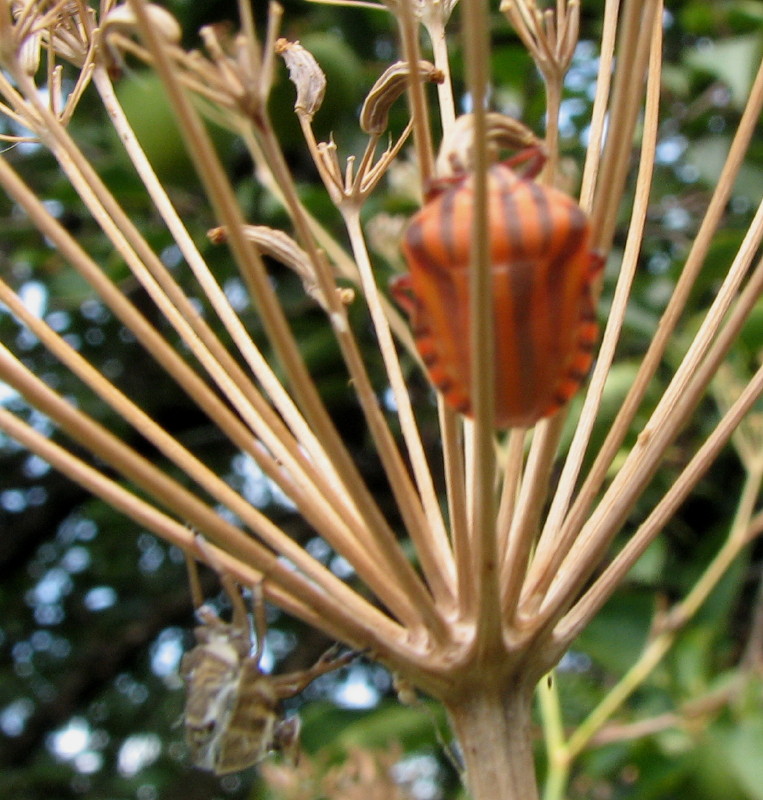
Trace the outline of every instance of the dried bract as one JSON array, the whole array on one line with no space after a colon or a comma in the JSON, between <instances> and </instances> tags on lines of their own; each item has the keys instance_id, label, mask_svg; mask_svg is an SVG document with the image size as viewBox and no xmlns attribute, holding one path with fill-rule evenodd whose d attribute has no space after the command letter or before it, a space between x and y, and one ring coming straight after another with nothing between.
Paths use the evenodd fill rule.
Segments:
<instances>
[{"instance_id":1,"label":"dried bract","mask_svg":"<svg viewBox=\"0 0 763 800\"><path fill-rule=\"evenodd\" d=\"M578 38L580 9L579 0L563 0L556 4L556 10L538 8L536 0L503 0L499 8L511 23L527 48L533 56L539 69L546 80L558 80L566 73L574 53Z\"/></svg>"},{"instance_id":2,"label":"dried bract","mask_svg":"<svg viewBox=\"0 0 763 800\"><path fill-rule=\"evenodd\" d=\"M165 8L149 2L145 7L146 12L151 22L152 27L167 41L176 44L180 42L182 35L182 30L176 19ZM129 4L122 4L109 11L102 21L102 29L106 37L115 32L123 33L127 35L133 35L138 32L136 16Z\"/></svg>"},{"instance_id":3,"label":"dried bract","mask_svg":"<svg viewBox=\"0 0 763 800\"><path fill-rule=\"evenodd\" d=\"M443 23L447 22L459 0L413 0L412 5L415 14L426 26L432 18L439 17ZM384 4L388 7L393 14L397 12L400 5L400 0L383 0Z\"/></svg>"},{"instance_id":4,"label":"dried bract","mask_svg":"<svg viewBox=\"0 0 763 800\"><path fill-rule=\"evenodd\" d=\"M307 294L317 302L325 311L330 312L329 305L323 293L320 289L308 255L293 239L284 232L265 226L248 225L243 228L244 236L250 241L254 242L261 253L274 259L295 272L300 278ZM210 230L207 235L215 245L223 242L228 238L225 228L219 227ZM340 299L344 304L351 302L355 295L351 289L341 290Z\"/></svg>"},{"instance_id":5,"label":"dried bract","mask_svg":"<svg viewBox=\"0 0 763 800\"><path fill-rule=\"evenodd\" d=\"M427 82L443 83L444 77L443 72L427 61L420 61L416 70L411 70L408 62L400 61L387 68L374 85L368 95L363 105L360 116L360 126L368 134L377 136L382 134L387 128L390 107L405 91L409 84L410 77L413 72L416 79Z\"/></svg>"},{"instance_id":6,"label":"dried bract","mask_svg":"<svg viewBox=\"0 0 763 800\"><path fill-rule=\"evenodd\" d=\"M441 145L437 160L436 171L439 178L472 170L474 129L474 118L472 114L465 114L458 118ZM486 114L486 133L489 147L493 152L493 157L496 161L501 151L518 151L530 148L542 148L542 141L526 126L517 120L496 112Z\"/></svg>"},{"instance_id":7,"label":"dried bract","mask_svg":"<svg viewBox=\"0 0 763 800\"><path fill-rule=\"evenodd\" d=\"M80 68L84 65L91 48L92 34L95 27L94 11L73 0L60 0L56 2L23 2L16 0L11 5L12 26L3 25L3 49L5 58L18 58L22 68L28 75L34 75L39 67L41 46L47 44L53 53Z\"/></svg>"},{"instance_id":8,"label":"dried bract","mask_svg":"<svg viewBox=\"0 0 763 800\"><path fill-rule=\"evenodd\" d=\"M276 42L275 49L276 53L282 57L289 71L290 79L297 89L297 97L294 108L298 115L305 117L307 121L311 121L315 113L319 110L324 98L326 83L325 75L312 54L297 42L290 42L282 37Z\"/></svg>"}]
</instances>

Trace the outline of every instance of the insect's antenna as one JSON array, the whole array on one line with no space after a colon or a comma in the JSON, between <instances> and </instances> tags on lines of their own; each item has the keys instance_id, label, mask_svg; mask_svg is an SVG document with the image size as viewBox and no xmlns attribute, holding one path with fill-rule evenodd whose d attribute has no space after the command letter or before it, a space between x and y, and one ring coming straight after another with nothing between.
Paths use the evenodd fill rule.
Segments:
<instances>
[{"instance_id":1,"label":"insect's antenna","mask_svg":"<svg viewBox=\"0 0 763 800\"><path fill-rule=\"evenodd\" d=\"M267 631L267 624L264 594L261 581L252 586L252 597L251 602L254 620L256 639L256 650L254 656L255 664L259 666L264 649L265 640Z\"/></svg>"}]
</instances>

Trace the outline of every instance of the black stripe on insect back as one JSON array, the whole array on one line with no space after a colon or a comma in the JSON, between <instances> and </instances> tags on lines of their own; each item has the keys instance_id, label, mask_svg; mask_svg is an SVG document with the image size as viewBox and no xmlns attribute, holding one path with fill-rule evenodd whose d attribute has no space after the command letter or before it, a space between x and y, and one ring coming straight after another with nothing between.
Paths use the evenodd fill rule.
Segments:
<instances>
[{"instance_id":1,"label":"black stripe on insect back","mask_svg":"<svg viewBox=\"0 0 763 800\"><path fill-rule=\"evenodd\" d=\"M494 169L491 173L500 190L499 195L501 199L501 213L503 225L510 248L513 257L521 257L524 253L525 247L523 239L523 225L519 212L519 207L516 200L517 183L507 179L506 171L502 169Z\"/></svg>"},{"instance_id":2,"label":"black stripe on insect back","mask_svg":"<svg viewBox=\"0 0 763 800\"><path fill-rule=\"evenodd\" d=\"M585 235L585 227L579 227L576 212L582 215L582 211L573 206L567 209L569 222L565 234L563 242L555 247L553 252L549 252L550 259L546 276L545 295L547 301L559 294L558 285L563 276L564 268L579 251ZM583 214L582 219L586 220Z\"/></svg>"},{"instance_id":3,"label":"black stripe on insect back","mask_svg":"<svg viewBox=\"0 0 763 800\"><path fill-rule=\"evenodd\" d=\"M456 199L461 187L459 187L447 192L442 196L441 203L441 213L438 220L440 229L439 234L447 253L446 263L455 264L457 259L455 236L456 227L453 223L454 219Z\"/></svg>"},{"instance_id":4,"label":"black stripe on insect back","mask_svg":"<svg viewBox=\"0 0 763 800\"><path fill-rule=\"evenodd\" d=\"M553 222L550 204L547 193L544 189L536 183L528 181L526 185L533 202L533 209L538 231L540 235L540 247L543 252L549 251L553 243Z\"/></svg>"},{"instance_id":5,"label":"black stripe on insect back","mask_svg":"<svg viewBox=\"0 0 763 800\"><path fill-rule=\"evenodd\" d=\"M508 181L504 170L493 172L500 189L501 213L510 263L506 265L512 300L511 307L512 318L505 320L506 328L513 332L512 343L516 359L517 380L513 384L519 396L516 401L522 409L531 406L534 391L536 355L531 333L532 301L534 277L528 258L526 242L526 221L522 221L521 204L517 202L517 194L522 192L525 182ZM507 315L510 309L504 309L503 313Z\"/></svg>"}]
</instances>

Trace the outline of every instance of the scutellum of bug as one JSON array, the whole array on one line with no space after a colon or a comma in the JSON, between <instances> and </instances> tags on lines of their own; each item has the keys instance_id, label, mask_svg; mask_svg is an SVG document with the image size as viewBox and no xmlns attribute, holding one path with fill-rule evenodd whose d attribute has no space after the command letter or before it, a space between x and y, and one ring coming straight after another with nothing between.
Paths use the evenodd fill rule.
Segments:
<instances>
[{"instance_id":1,"label":"scutellum of bug","mask_svg":"<svg viewBox=\"0 0 763 800\"><path fill-rule=\"evenodd\" d=\"M252 600L255 639L253 640L249 617L239 586L216 561L210 547L199 538L199 545L208 562L218 573L232 606L231 622L224 622L211 607L204 604L195 562L187 556L191 589L199 625L195 630L196 644L182 659L180 670L186 686L184 718L185 737L193 765L220 775L240 771L256 764L274 752L280 752L294 763L298 756L300 720L298 716L284 717L280 705L282 700L295 696L317 677L348 664L358 653L351 652L336 657L336 647L332 647L309 669L278 675L264 674L260 667L266 631L262 584L252 587Z\"/></svg>"}]
</instances>

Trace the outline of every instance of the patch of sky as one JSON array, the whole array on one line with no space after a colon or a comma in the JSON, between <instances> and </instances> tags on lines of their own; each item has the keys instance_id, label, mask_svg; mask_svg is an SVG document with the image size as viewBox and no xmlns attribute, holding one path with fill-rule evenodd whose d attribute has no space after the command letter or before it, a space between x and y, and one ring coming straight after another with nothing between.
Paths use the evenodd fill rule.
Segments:
<instances>
[{"instance_id":1,"label":"patch of sky","mask_svg":"<svg viewBox=\"0 0 763 800\"><path fill-rule=\"evenodd\" d=\"M16 737L22 734L28 719L34 711L35 705L31 699L27 698L17 698L6 706L0 712L0 729L7 737Z\"/></svg>"},{"instance_id":2,"label":"patch of sky","mask_svg":"<svg viewBox=\"0 0 763 800\"><path fill-rule=\"evenodd\" d=\"M685 154L688 144L686 138L681 135L673 135L662 139L657 143L655 151L655 160L657 164L664 165L673 165Z\"/></svg>"},{"instance_id":3,"label":"patch of sky","mask_svg":"<svg viewBox=\"0 0 763 800\"><path fill-rule=\"evenodd\" d=\"M83 602L87 609L93 612L98 612L112 607L116 602L118 598L117 592L113 587L105 586L98 586L92 588L86 592Z\"/></svg>"},{"instance_id":4,"label":"patch of sky","mask_svg":"<svg viewBox=\"0 0 763 800\"><path fill-rule=\"evenodd\" d=\"M164 629L159 635L151 648L150 661L152 672L159 677L166 678L177 673L183 653L183 646L185 634L182 629L175 627Z\"/></svg>"},{"instance_id":5,"label":"patch of sky","mask_svg":"<svg viewBox=\"0 0 763 800\"><path fill-rule=\"evenodd\" d=\"M305 548L309 555L320 562L325 564L330 555L334 552L325 540L319 537L313 537L306 543Z\"/></svg>"},{"instance_id":6,"label":"patch of sky","mask_svg":"<svg viewBox=\"0 0 763 800\"><path fill-rule=\"evenodd\" d=\"M361 666L351 666L347 672L346 676L332 691L332 701L341 707L355 709L367 709L375 707L378 703L381 697L379 690L372 680L367 669Z\"/></svg>"},{"instance_id":7,"label":"patch of sky","mask_svg":"<svg viewBox=\"0 0 763 800\"><path fill-rule=\"evenodd\" d=\"M585 113L588 107L585 101L579 98L565 98L560 104L559 113L559 126L560 134L564 137L570 138L578 132L578 126L574 118L581 117Z\"/></svg>"},{"instance_id":8,"label":"patch of sky","mask_svg":"<svg viewBox=\"0 0 763 800\"><path fill-rule=\"evenodd\" d=\"M580 674L588 672L592 666L592 661L588 655L579 651L569 650L562 658L557 668L560 672L575 673Z\"/></svg>"},{"instance_id":9,"label":"patch of sky","mask_svg":"<svg viewBox=\"0 0 763 800\"><path fill-rule=\"evenodd\" d=\"M28 595L28 602L32 605L45 605L59 602L72 591L73 585L69 573L61 567L53 567L45 573Z\"/></svg>"},{"instance_id":10,"label":"patch of sky","mask_svg":"<svg viewBox=\"0 0 763 800\"><path fill-rule=\"evenodd\" d=\"M100 749L106 746L109 738L105 735L93 730L87 721L80 717L74 717L67 724L53 733L48 737L47 744L49 750L57 760L67 762L80 774L92 774L100 770L103 765L103 757Z\"/></svg>"},{"instance_id":11,"label":"patch of sky","mask_svg":"<svg viewBox=\"0 0 763 800\"><path fill-rule=\"evenodd\" d=\"M174 243L173 243L162 250L160 257L163 264L167 267L171 269L175 268L183 262L183 257L179 247Z\"/></svg>"},{"instance_id":12,"label":"patch of sky","mask_svg":"<svg viewBox=\"0 0 763 800\"><path fill-rule=\"evenodd\" d=\"M64 544L72 544L75 542L88 542L93 540L98 532L98 528L95 522L90 519L75 514L66 518L59 527L57 531L56 537L58 541Z\"/></svg>"},{"instance_id":13,"label":"patch of sky","mask_svg":"<svg viewBox=\"0 0 763 800\"><path fill-rule=\"evenodd\" d=\"M106 306L100 301L94 298L90 298L83 301L80 306L80 312L84 318L94 323L102 324L109 320L111 316Z\"/></svg>"},{"instance_id":14,"label":"patch of sky","mask_svg":"<svg viewBox=\"0 0 763 800\"><path fill-rule=\"evenodd\" d=\"M279 486L266 476L260 467L248 454L239 453L231 461L232 470L239 480L241 493L254 507L263 508L271 503L275 503L284 508L291 510L295 508L293 501L283 492Z\"/></svg>"},{"instance_id":15,"label":"patch of sky","mask_svg":"<svg viewBox=\"0 0 763 800\"><path fill-rule=\"evenodd\" d=\"M41 477L47 474L51 468L48 462L35 454L30 454L28 458L26 458L22 466L22 474L26 477L31 479Z\"/></svg>"},{"instance_id":16,"label":"patch of sky","mask_svg":"<svg viewBox=\"0 0 763 800\"><path fill-rule=\"evenodd\" d=\"M399 785L404 786L410 796L416 800L438 800L442 797L441 778L441 768L437 760L433 756L425 754L419 754L404 758L392 768L391 773L394 781Z\"/></svg>"},{"instance_id":17,"label":"patch of sky","mask_svg":"<svg viewBox=\"0 0 763 800\"><path fill-rule=\"evenodd\" d=\"M160 738L156 734L145 733L141 734L134 734L126 738L120 746L117 757L117 768L121 776L127 778L132 777L155 762L161 753L162 746ZM149 800L149 795L142 794L142 800Z\"/></svg>"},{"instance_id":18,"label":"patch of sky","mask_svg":"<svg viewBox=\"0 0 763 800\"><path fill-rule=\"evenodd\" d=\"M240 278L235 277L227 279L223 285L223 291L226 298L235 311L241 312L248 308L250 304L250 299L249 294L243 282Z\"/></svg>"},{"instance_id":19,"label":"patch of sky","mask_svg":"<svg viewBox=\"0 0 763 800\"><path fill-rule=\"evenodd\" d=\"M86 330L84 336L85 342L92 347L97 347L105 342L105 333L101 328L91 327Z\"/></svg>"},{"instance_id":20,"label":"patch of sky","mask_svg":"<svg viewBox=\"0 0 763 800\"><path fill-rule=\"evenodd\" d=\"M337 555L332 558L329 566L332 572L339 577L343 579L348 579L354 575L355 571L351 564L343 556Z\"/></svg>"},{"instance_id":21,"label":"patch of sky","mask_svg":"<svg viewBox=\"0 0 763 800\"><path fill-rule=\"evenodd\" d=\"M690 227L692 220L690 213L684 208L676 205L666 209L662 217L663 225L667 230L680 231L684 231Z\"/></svg>"},{"instance_id":22,"label":"patch of sky","mask_svg":"<svg viewBox=\"0 0 763 800\"><path fill-rule=\"evenodd\" d=\"M0 493L0 508L9 513L19 513L24 511L27 507L25 492L19 489L6 489Z\"/></svg>"},{"instance_id":23,"label":"patch of sky","mask_svg":"<svg viewBox=\"0 0 763 800\"><path fill-rule=\"evenodd\" d=\"M61 566L71 574L81 573L88 568L91 562L91 555L88 549L80 545L69 548L63 555L61 561Z\"/></svg>"},{"instance_id":24,"label":"patch of sky","mask_svg":"<svg viewBox=\"0 0 763 800\"><path fill-rule=\"evenodd\" d=\"M41 318L45 313L47 308L49 296L48 289L43 283L36 281L27 281L18 289L18 294L20 299L28 311L35 316Z\"/></svg>"},{"instance_id":25,"label":"patch of sky","mask_svg":"<svg viewBox=\"0 0 763 800\"><path fill-rule=\"evenodd\" d=\"M135 705L140 705L146 702L149 696L147 687L127 673L122 673L115 679L115 685L120 694L126 697L129 701Z\"/></svg>"}]
</instances>

